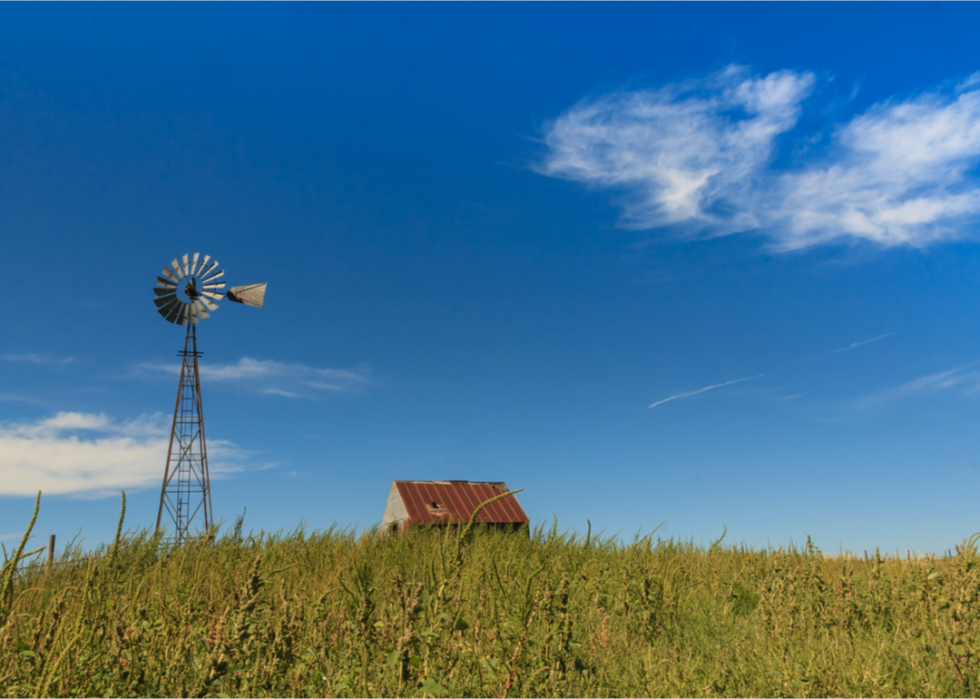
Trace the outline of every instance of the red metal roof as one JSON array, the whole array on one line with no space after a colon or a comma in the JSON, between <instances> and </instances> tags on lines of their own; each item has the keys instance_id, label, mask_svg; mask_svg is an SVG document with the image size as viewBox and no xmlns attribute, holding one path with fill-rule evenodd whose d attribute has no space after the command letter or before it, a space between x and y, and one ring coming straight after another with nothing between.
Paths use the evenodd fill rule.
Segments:
<instances>
[{"instance_id":1,"label":"red metal roof","mask_svg":"<svg viewBox=\"0 0 980 699\"><path fill-rule=\"evenodd\" d=\"M476 508L482 503L507 491L506 484L498 482L438 481L394 481L407 511L411 524L431 523L468 522ZM476 521L480 523L529 523L529 519L520 506L515 495L510 495L489 505L481 510Z\"/></svg>"}]
</instances>

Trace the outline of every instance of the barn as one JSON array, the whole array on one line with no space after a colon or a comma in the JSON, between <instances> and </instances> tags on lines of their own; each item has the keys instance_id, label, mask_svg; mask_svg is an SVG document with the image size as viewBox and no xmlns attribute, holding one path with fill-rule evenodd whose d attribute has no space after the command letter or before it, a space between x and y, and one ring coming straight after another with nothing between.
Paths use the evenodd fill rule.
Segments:
<instances>
[{"instance_id":1,"label":"barn","mask_svg":"<svg viewBox=\"0 0 980 699\"><path fill-rule=\"evenodd\" d=\"M382 522L382 532L404 531L414 525L448 525L468 522L479 505L508 491L507 485L502 482L472 482L460 480L442 481L393 481ZM507 530L516 530L530 522L514 495L510 495L483 508L477 518L476 522Z\"/></svg>"}]
</instances>

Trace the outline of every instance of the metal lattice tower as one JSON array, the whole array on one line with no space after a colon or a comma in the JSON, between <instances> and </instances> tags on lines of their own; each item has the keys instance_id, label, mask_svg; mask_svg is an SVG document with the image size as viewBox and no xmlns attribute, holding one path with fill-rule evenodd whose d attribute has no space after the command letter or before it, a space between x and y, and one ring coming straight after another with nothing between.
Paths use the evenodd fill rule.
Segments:
<instances>
[{"instance_id":1,"label":"metal lattice tower","mask_svg":"<svg viewBox=\"0 0 980 699\"><path fill-rule=\"evenodd\" d=\"M174 541L180 544L191 532L191 524L198 515L202 515L201 523L206 531L213 522L209 473L200 386L198 358L202 354L197 350L196 333L196 324L188 322L184 350L178 354L183 357L182 366L156 528L159 530L164 511L169 514L175 524Z\"/></svg>"},{"instance_id":2,"label":"metal lattice tower","mask_svg":"<svg viewBox=\"0 0 980 699\"><path fill-rule=\"evenodd\" d=\"M194 253L192 259L186 253L181 261L176 258L157 278L154 301L160 314L169 322L187 326L184 349L179 354L182 358L180 379L156 527L160 531L165 510L175 525L173 540L177 545L192 534L191 524L196 521L206 530L214 524L200 384L196 330L197 323L218 308L217 302L223 298L242 304L262 308L267 284L255 284L233 287L225 295L222 291L226 284L217 261L211 262L210 256Z\"/></svg>"}]
</instances>

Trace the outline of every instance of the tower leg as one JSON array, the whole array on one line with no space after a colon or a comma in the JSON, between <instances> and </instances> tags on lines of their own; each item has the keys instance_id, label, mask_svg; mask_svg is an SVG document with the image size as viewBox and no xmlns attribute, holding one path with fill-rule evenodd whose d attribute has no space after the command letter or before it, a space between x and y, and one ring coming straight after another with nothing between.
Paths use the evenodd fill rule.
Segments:
<instances>
[{"instance_id":1,"label":"tower leg","mask_svg":"<svg viewBox=\"0 0 980 699\"><path fill-rule=\"evenodd\" d=\"M181 372L156 527L158 532L165 523L164 512L174 524L173 542L180 545L192 532L191 527L194 522L208 530L212 523L211 497L198 364L199 353L196 342L196 324L188 322L184 350L178 354L182 357Z\"/></svg>"}]
</instances>

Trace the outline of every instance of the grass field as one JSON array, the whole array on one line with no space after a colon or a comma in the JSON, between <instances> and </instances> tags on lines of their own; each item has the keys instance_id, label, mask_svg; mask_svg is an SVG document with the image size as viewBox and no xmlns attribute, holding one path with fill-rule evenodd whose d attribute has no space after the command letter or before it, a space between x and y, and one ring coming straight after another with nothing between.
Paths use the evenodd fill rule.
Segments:
<instances>
[{"instance_id":1,"label":"grass field","mask_svg":"<svg viewBox=\"0 0 980 699\"><path fill-rule=\"evenodd\" d=\"M980 691L980 561L973 538L949 558L827 558L810 544L799 549L761 551L718 543L705 547L647 536L626 544L538 529L528 535L491 533L474 528L410 532L404 536L352 535L341 530L280 535L243 535L241 524L170 550L149 534L118 535L113 545L89 554L70 549L55 566L29 562L22 543L0 573L0 691L9 696L725 696L976 696Z\"/></svg>"}]
</instances>

